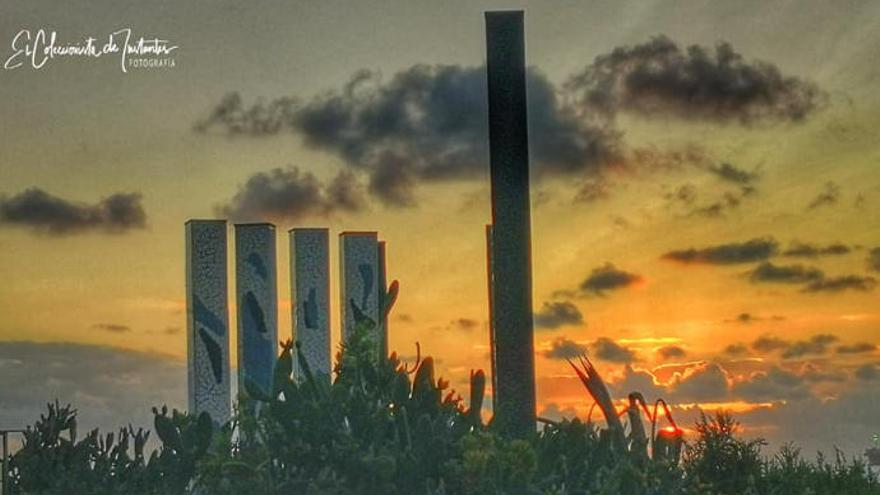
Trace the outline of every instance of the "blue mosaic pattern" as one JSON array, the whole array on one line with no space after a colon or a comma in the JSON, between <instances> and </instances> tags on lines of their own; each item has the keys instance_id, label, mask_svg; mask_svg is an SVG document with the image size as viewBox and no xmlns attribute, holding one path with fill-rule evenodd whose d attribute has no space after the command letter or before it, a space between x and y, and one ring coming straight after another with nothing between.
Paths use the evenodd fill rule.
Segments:
<instances>
[{"instance_id":1,"label":"blue mosaic pattern","mask_svg":"<svg viewBox=\"0 0 880 495\"><path fill-rule=\"evenodd\" d=\"M275 227L270 224L236 224L235 229L236 271L236 297L237 303L239 376L240 390L244 390L244 384L249 381L266 391L270 390L278 339L277 332L277 276Z\"/></svg>"},{"instance_id":2,"label":"blue mosaic pattern","mask_svg":"<svg viewBox=\"0 0 880 495\"><path fill-rule=\"evenodd\" d=\"M331 355L329 294L329 231L325 229L294 229L290 231L290 239L292 320L294 325L294 335L310 367L316 375L325 376L328 381L331 371ZM297 361L295 369L297 376L302 377L301 363Z\"/></svg>"},{"instance_id":3,"label":"blue mosaic pattern","mask_svg":"<svg viewBox=\"0 0 880 495\"><path fill-rule=\"evenodd\" d=\"M186 247L187 350L188 356L188 406L191 413L208 412L215 422L224 423L230 418L230 383L228 317L227 256L227 227L225 221L205 220L193 220L185 225Z\"/></svg>"},{"instance_id":4,"label":"blue mosaic pattern","mask_svg":"<svg viewBox=\"0 0 880 495\"><path fill-rule=\"evenodd\" d=\"M377 236L376 232L350 232L340 234L340 273L341 285L340 289L342 330L343 339L347 339L354 328L356 314L361 313L376 323L380 324L379 291L377 274L379 270L379 253ZM377 328L376 342L381 343L383 339L379 337Z\"/></svg>"}]
</instances>

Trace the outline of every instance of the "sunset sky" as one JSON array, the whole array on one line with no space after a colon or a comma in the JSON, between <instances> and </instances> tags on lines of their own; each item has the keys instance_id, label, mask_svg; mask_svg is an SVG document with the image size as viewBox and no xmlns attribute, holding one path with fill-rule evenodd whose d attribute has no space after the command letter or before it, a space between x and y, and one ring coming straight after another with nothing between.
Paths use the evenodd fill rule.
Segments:
<instances>
[{"instance_id":1,"label":"sunset sky","mask_svg":"<svg viewBox=\"0 0 880 495\"><path fill-rule=\"evenodd\" d=\"M334 292L338 289L335 235L344 230L376 230L387 243L389 278L400 280L401 292L391 320L391 348L414 357L416 343L438 360L441 374L464 393L471 368L489 368L484 224L490 222L485 86L484 10L525 8L531 141L535 336L539 414L585 417L591 401L563 358L586 351L619 398L633 390L674 402L679 423L690 425L702 409L731 408L750 435L799 443L806 452L837 447L860 453L880 429L880 213L880 2L615 1L589 2L264 2L256 9L231 1L121 3L103 0L85 6L13 0L0 7L0 63L12 55L11 41L22 29L57 31L60 41L76 42L130 27L135 36L169 39L175 67L120 69L119 57L54 59L43 66L0 70L0 427L19 427L34 420L45 402L57 396L78 406L86 424L114 428L132 420L147 423L152 404L185 405L184 222L191 218L273 221L282 233L293 227L330 227ZM290 336L288 260L280 257L280 336ZM338 307L333 307L334 343L338 341ZM286 254L287 238L281 235L278 252Z\"/></svg>"}]
</instances>

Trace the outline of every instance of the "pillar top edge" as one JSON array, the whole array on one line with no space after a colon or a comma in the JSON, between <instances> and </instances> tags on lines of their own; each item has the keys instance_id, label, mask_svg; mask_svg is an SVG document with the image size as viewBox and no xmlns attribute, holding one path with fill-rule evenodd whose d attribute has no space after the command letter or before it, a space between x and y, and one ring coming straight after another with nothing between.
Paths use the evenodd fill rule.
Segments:
<instances>
[{"instance_id":1,"label":"pillar top edge","mask_svg":"<svg viewBox=\"0 0 880 495\"><path fill-rule=\"evenodd\" d=\"M226 224L228 220L224 219L187 219L184 224L199 223L219 223Z\"/></svg>"},{"instance_id":2,"label":"pillar top edge","mask_svg":"<svg viewBox=\"0 0 880 495\"><path fill-rule=\"evenodd\" d=\"M379 232L375 231L344 231L339 234L340 237L345 236L377 236Z\"/></svg>"},{"instance_id":3,"label":"pillar top edge","mask_svg":"<svg viewBox=\"0 0 880 495\"><path fill-rule=\"evenodd\" d=\"M277 228L273 223L265 222L240 222L233 225L237 228L240 227L244 228L251 227L260 227L267 226L265 227Z\"/></svg>"}]
</instances>

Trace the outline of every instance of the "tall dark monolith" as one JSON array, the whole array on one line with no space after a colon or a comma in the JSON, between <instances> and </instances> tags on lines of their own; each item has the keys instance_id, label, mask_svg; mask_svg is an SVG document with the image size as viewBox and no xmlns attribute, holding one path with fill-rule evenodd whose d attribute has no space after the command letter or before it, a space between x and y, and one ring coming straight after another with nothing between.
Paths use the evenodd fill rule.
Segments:
<instances>
[{"instance_id":1,"label":"tall dark monolith","mask_svg":"<svg viewBox=\"0 0 880 495\"><path fill-rule=\"evenodd\" d=\"M513 437L525 437L535 431L535 387L530 230L530 201L524 27L522 11L486 12L488 97L492 207L492 253L493 283L492 298L495 369L494 423L503 434Z\"/></svg>"}]
</instances>

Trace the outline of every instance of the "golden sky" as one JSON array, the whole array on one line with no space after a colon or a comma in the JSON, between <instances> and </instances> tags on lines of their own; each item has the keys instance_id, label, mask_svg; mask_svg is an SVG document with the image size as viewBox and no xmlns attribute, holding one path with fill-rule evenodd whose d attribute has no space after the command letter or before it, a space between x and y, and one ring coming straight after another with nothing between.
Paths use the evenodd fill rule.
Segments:
<instances>
[{"instance_id":1,"label":"golden sky","mask_svg":"<svg viewBox=\"0 0 880 495\"><path fill-rule=\"evenodd\" d=\"M880 5L874 2L553 2L270 2L251 9L230 1L126 6L108 0L77 8L14 0L3 5L0 20L0 56L9 57L11 40L21 29L55 29L64 40L104 36L122 27L176 44L175 68L119 70L118 59L55 59L44 67L0 71L0 332L0 340L94 345L149 353L154 359L181 363L185 354L183 224L189 218L269 219L281 227L328 226L334 236L344 230L377 230L388 245L389 276L402 284L392 323L391 347L412 356L417 342L438 360L441 372L462 390L471 368L489 368L484 228L490 217L487 162L481 162L480 77L484 54L483 10L525 7L532 119L534 303L543 323L535 333L539 413L584 415L591 402L562 358L566 352L586 350L620 397L637 387L650 398L666 395L688 421L702 407L731 407L753 433L828 449L834 443L857 451L880 427L880 340L876 282L880 241L879 127ZM242 112L272 103L293 114L275 132L235 126L266 122ZM287 262L283 255L278 263L281 336L290 333ZM122 202L144 213L115 223L105 218L108 197L122 193ZM581 99L597 88L598 68L619 76L600 106ZM167 401L183 403L181 384L157 384L127 369L133 381L168 389ZM826 426L826 438L785 420L794 411ZM213 110L232 92L242 98L229 117L211 118ZM615 152L596 158L582 147L587 139L599 139ZM11 366L20 347L0 348L0 366ZM398 115L381 114L402 95L410 99ZM19 410L0 405L3 421L20 423ZM52 367L41 362L42 383L52 390ZM726 48L739 57L728 66L719 62ZM424 117L439 123L406 129ZM97 383L84 397L100 396L103 387ZM278 253L286 253L286 238L280 236ZM566 137L548 144L545 135ZM91 373L114 375L113 367Z\"/></svg>"}]
</instances>

